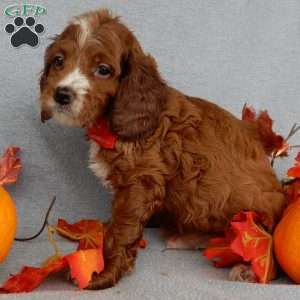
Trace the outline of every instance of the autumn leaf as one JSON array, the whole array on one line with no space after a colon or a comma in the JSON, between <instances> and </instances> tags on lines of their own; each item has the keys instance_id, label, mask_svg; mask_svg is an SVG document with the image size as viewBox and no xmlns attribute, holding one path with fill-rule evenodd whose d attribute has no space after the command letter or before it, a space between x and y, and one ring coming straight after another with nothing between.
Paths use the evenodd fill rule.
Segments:
<instances>
[{"instance_id":1,"label":"autumn leaf","mask_svg":"<svg viewBox=\"0 0 300 300\"><path fill-rule=\"evenodd\" d=\"M251 263L252 269L257 276L257 280L261 283L266 283L275 278L276 272L273 255L273 243L272 236L260 225L265 222L266 218L250 211L251 212L242 212L234 216L230 224L231 226L225 233L225 237L212 239L208 247L203 254L208 258L214 261L214 265L217 267L224 267L231 266L239 262L244 262Z\"/></svg>"},{"instance_id":2,"label":"autumn leaf","mask_svg":"<svg viewBox=\"0 0 300 300\"><path fill-rule=\"evenodd\" d=\"M86 250L81 250L74 253L66 256L65 258L67 261L70 268L71 273L71 277L76 280L79 288L82 289L87 287L91 279L94 272L99 273L104 270L104 261L102 253L102 249L90 249Z\"/></svg>"},{"instance_id":3,"label":"autumn leaf","mask_svg":"<svg viewBox=\"0 0 300 300\"><path fill-rule=\"evenodd\" d=\"M16 183L17 179L22 167L20 158L16 157L17 154L20 150L20 148L14 147L11 147L7 148L4 154L0 159L0 186L2 185L6 185Z\"/></svg>"},{"instance_id":4,"label":"autumn leaf","mask_svg":"<svg viewBox=\"0 0 300 300\"><path fill-rule=\"evenodd\" d=\"M82 220L73 224L67 223L64 219L59 219L56 227L55 228L60 235L74 241L79 241L78 250L83 250L87 249L100 248L102 249L103 245L103 229L104 231L103 225L100 221L96 220Z\"/></svg>"},{"instance_id":5,"label":"autumn leaf","mask_svg":"<svg viewBox=\"0 0 300 300\"><path fill-rule=\"evenodd\" d=\"M117 140L117 136L110 131L109 126L108 120L104 119L100 119L96 124L95 126L88 128L87 133L88 137L95 142L105 149L114 149Z\"/></svg>"},{"instance_id":6,"label":"autumn leaf","mask_svg":"<svg viewBox=\"0 0 300 300\"><path fill-rule=\"evenodd\" d=\"M247 104L245 104L242 111L242 120L246 121L255 122L256 120L256 112L254 108L250 106L247 106Z\"/></svg>"},{"instance_id":7,"label":"autumn leaf","mask_svg":"<svg viewBox=\"0 0 300 300\"><path fill-rule=\"evenodd\" d=\"M272 237L260 224L262 224L262 220L259 215L254 212L241 212L234 217L231 223L232 229L236 232L236 237L231 244L231 248L234 252L242 257L244 261L251 262L252 268L256 275L260 283L266 283L275 278L276 272L273 255L273 242Z\"/></svg>"},{"instance_id":8,"label":"autumn leaf","mask_svg":"<svg viewBox=\"0 0 300 300\"><path fill-rule=\"evenodd\" d=\"M284 190L287 198L288 204L289 205L299 200L300 200L300 152L299 152L296 157L294 166L287 170L287 176L293 179L291 181L290 179L285 182L284 183Z\"/></svg>"},{"instance_id":9,"label":"autumn leaf","mask_svg":"<svg viewBox=\"0 0 300 300\"><path fill-rule=\"evenodd\" d=\"M262 111L257 114L255 110L251 107L245 105L242 112L242 121L254 122L258 124L258 128L261 140L267 153L276 157L281 156L286 156L290 147L290 145L286 143L285 139L280 135L273 131L273 121L269 115L267 111Z\"/></svg>"},{"instance_id":10,"label":"autumn leaf","mask_svg":"<svg viewBox=\"0 0 300 300\"><path fill-rule=\"evenodd\" d=\"M300 200L300 182L299 178L296 178L296 179L289 183L284 185L284 191L286 196L287 202L288 206L289 205L299 200ZM285 211L284 212L285 214Z\"/></svg>"},{"instance_id":11,"label":"autumn leaf","mask_svg":"<svg viewBox=\"0 0 300 300\"><path fill-rule=\"evenodd\" d=\"M12 276L8 279L0 289L0 293L15 293L30 292L37 288L49 275L55 273L59 272L63 270L67 267L67 262L64 258L60 258L50 263L43 268L30 267L28 266L23 267L20 273Z\"/></svg>"},{"instance_id":12,"label":"autumn leaf","mask_svg":"<svg viewBox=\"0 0 300 300\"><path fill-rule=\"evenodd\" d=\"M60 218L56 227L50 226L54 231L67 238L79 242L78 251L65 256L61 257L57 253L45 261L40 268L25 266L20 273L13 276L0 288L0 293L10 293L29 292L38 287L49 275L60 271L69 267L72 276L76 281L81 289L87 286L94 272L100 273L104 269L103 248L103 226L100 221L92 220L83 220L74 224L70 224ZM48 231L51 233L49 236L50 241L55 244L52 235L52 231Z\"/></svg>"},{"instance_id":13,"label":"autumn leaf","mask_svg":"<svg viewBox=\"0 0 300 300\"><path fill-rule=\"evenodd\" d=\"M21 272L8 279L0 289L0 293L12 293L31 292L42 284L49 275L59 272L68 268L70 269L72 278L76 280L76 282L80 288L86 288L94 272L99 273L104 269L104 263L102 251L102 247L97 249L80 250L55 260L50 259L48 263L43 267L32 267L26 266L22 268Z\"/></svg>"},{"instance_id":14,"label":"autumn leaf","mask_svg":"<svg viewBox=\"0 0 300 300\"><path fill-rule=\"evenodd\" d=\"M296 178L300 178L300 152L299 152L295 159L296 161L293 167L292 167L288 170L287 175L290 177Z\"/></svg>"},{"instance_id":15,"label":"autumn leaf","mask_svg":"<svg viewBox=\"0 0 300 300\"><path fill-rule=\"evenodd\" d=\"M210 239L208 247L204 250L202 254L209 259L212 260L215 267L229 267L234 265L242 261L242 257L234 252L231 248L231 244L235 236L233 235L232 231L228 230L225 234L225 237L215 238Z\"/></svg>"}]
</instances>

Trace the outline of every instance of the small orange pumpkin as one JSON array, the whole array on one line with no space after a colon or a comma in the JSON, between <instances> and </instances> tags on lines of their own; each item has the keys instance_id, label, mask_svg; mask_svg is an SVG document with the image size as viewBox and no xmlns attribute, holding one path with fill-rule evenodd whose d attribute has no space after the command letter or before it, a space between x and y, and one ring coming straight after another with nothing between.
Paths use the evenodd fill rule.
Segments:
<instances>
[{"instance_id":1,"label":"small orange pumpkin","mask_svg":"<svg viewBox=\"0 0 300 300\"><path fill-rule=\"evenodd\" d=\"M288 206L288 207L285 211L283 217L279 223L276 227L273 237L274 243L274 249L276 257L279 263L282 268L291 279L297 283L300 283L300 200L299 200Z\"/></svg>"},{"instance_id":2,"label":"small orange pumpkin","mask_svg":"<svg viewBox=\"0 0 300 300\"><path fill-rule=\"evenodd\" d=\"M17 217L16 208L14 202L6 190L0 185L0 263L4 261L8 254L14 240L16 232L17 221Z\"/></svg>"}]
</instances>

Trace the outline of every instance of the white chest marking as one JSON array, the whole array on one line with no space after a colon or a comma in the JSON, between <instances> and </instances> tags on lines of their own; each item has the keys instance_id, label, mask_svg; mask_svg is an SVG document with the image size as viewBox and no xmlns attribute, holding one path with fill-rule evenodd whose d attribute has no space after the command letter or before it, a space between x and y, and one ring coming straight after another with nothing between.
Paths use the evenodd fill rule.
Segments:
<instances>
[{"instance_id":1,"label":"white chest marking","mask_svg":"<svg viewBox=\"0 0 300 300\"><path fill-rule=\"evenodd\" d=\"M110 172L110 168L108 164L104 161L100 159L97 155L99 152L99 147L95 142L91 142L89 156L89 167L97 177L101 179L102 183L105 187L111 187L111 183L106 179Z\"/></svg>"}]
</instances>

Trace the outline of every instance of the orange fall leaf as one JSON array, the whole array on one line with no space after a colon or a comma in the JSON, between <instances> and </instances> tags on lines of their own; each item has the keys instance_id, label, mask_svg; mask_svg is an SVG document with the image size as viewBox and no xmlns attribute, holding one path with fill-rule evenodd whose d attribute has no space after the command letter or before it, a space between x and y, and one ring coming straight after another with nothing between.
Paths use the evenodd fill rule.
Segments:
<instances>
[{"instance_id":1,"label":"orange fall leaf","mask_svg":"<svg viewBox=\"0 0 300 300\"><path fill-rule=\"evenodd\" d=\"M218 237L210 239L209 242L208 247L203 251L203 255L209 259L212 260L215 267L229 267L234 265L240 262L242 262L242 257L234 252L230 246L234 238L233 231L229 230L225 232L225 236L223 237Z\"/></svg>"},{"instance_id":2,"label":"orange fall leaf","mask_svg":"<svg viewBox=\"0 0 300 300\"><path fill-rule=\"evenodd\" d=\"M0 293L15 293L30 292L39 287L44 280L51 274L56 273L61 271L67 267L66 261L62 258L61 258L47 265L46 267L42 268L31 267L27 266L23 267L20 273L12 276L8 279L0 289Z\"/></svg>"},{"instance_id":3,"label":"orange fall leaf","mask_svg":"<svg viewBox=\"0 0 300 300\"><path fill-rule=\"evenodd\" d=\"M102 251L102 249L90 249L86 250L80 250L72 254L66 256L65 258L67 261L70 268L72 278L75 279L80 289L86 288L88 285L94 272L99 273L104 270L104 261Z\"/></svg>"},{"instance_id":4,"label":"orange fall leaf","mask_svg":"<svg viewBox=\"0 0 300 300\"><path fill-rule=\"evenodd\" d=\"M276 277L276 271L273 254L273 241L272 237L262 226L262 218L254 212L243 212L236 215L232 220L231 225L237 236L231 244L232 250L243 258L243 261L250 262L253 270L257 277L257 280L261 283L267 283Z\"/></svg>"},{"instance_id":5,"label":"orange fall leaf","mask_svg":"<svg viewBox=\"0 0 300 300\"><path fill-rule=\"evenodd\" d=\"M11 293L30 292L36 288L51 274L59 272L67 268L70 269L72 278L77 282L79 288L86 288L94 272L99 273L104 269L103 248L103 226L101 222L94 220L83 220L71 225L62 219L60 219L56 228L59 234L69 239L74 240L79 242L79 247L78 251L56 259L49 259L45 266L39 268L26 266L22 268L21 272L8 279L0 289L0 293Z\"/></svg>"},{"instance_id":6,"label":"orange fall leaf","mask_svg":"<svg viewBox=\"0 0 300 300\"><path fill-rule=\"evenodd\" d=\"M292 167L288 170L287 175L290 177L296 178L300 178L300 152L299 152L295 159L296 161L293 167Z\"/></svg>"},{"instance_id":7,"label":"orange fall leaf","mask_svg":"<svg viewBox=\"0 0 300 300\"><path fill-rule=\"evenodd\" d=\"M82 220L73 224L68 224L64 219L59 219L56 228L57 232L62 236L71 240L75 241L79 241L78 251L79 250L98 248L103 248L103 229L104 231L103 225L100 221L96 220Z\"/></svg>"},{"instance_id":8,"label":"orange fall leaf","mask_svg":"<svg viewBox=\"0 0 300 300\"><path fill-rule=\"evenodd\" d=\"M8 148L7 148L4 154L0 159L0 185L6 185L15 183L17 180L22 167L20 158L17 157L17 155L20 150L20 148L14 147L10 147Z\"/></svg>"},{"instance_id":9,"label":"orange fall leaf","mask_svg":"<svg viewBox=\"0 0 300 300\"><path fill-rule=\"evenodd\" d=\"M261 139L267 152L278 157L286 156L290 147L285 141L285 139L280 135L274 132L273 127L273 121L269 115L267 111L262 111L257 114L253 107L245 105L242 112L242 120L250 122L254 122L258 124L258 128Z\"/></svg>"},{"instance_id":10,"label":"orange fall leaf","mask_svg":"<svg viewBox=\"0 0 300 300\"><path fill-rule=\"evenodd\" d=\"M239 262L244 262L251 263L252 268L257 277L257 281L261 283L267 283L275 278L276 272L273 254L273 242L272 237L262 226L264 219L254 212L248 211L250 212L242 212L236 215L232 220L230 229L226 231L226 235L225 238L220 238L212 239L209 247L203 253L206 257L214 261L214 265L217 267L226 267L231 266Z\"/></svg>"}]
</instances>

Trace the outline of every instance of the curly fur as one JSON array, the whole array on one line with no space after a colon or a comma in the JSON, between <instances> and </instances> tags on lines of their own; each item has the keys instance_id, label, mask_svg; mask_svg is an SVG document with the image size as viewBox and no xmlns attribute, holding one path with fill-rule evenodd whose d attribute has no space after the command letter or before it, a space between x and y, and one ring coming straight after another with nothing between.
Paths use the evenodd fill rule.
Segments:
<instances>
[{"instance_id":1,"label":"curly fur","mask_svg":"<svg viewBox=\"0 0 300 300\"><path fill-rule=\"evenodd\" d=\"M93 148L91 160L96 173L100 174L113 187L114 193L112 216L107 226L104 251L106 262L105 272L94 277L90 284L90 289L101 289L115 285L122 275L132 269L137 253L137 241L142 237L144 227L152 215L161 214L165 226L180 233L197 233L202 234L222 231L234 214L242 210L252 210L268 214L273 224L278 220L285 204L285 200L279 183L269 162L256 125L240 120L216 105L204 100L190 97L168 86L160 76L154 58L145 54L133 34L116 18L111 17L108 12L102 10L81 16L90 25L85 43L91 42L88 54L84 53L83 37L79 34L81 21L71 24L54 42L47 52L47 57L52 57L54 49L58 49L62 43L67 43L74 48L68 66L59 72L51 70L51 58L47 59L41 82L41 101L43 114L56 115L51 98L55 85L71 72L74 65L83 56L88 62L91 57L91 51L100 48L111 57L116 73L104 82L91 78L85 65L80 63L81 72L89 78L91 87L86 96L82 112L74 121L75 125L85 126L92 124L101 116L105 116L109 119L112 129L119 137L115 150L98 149Z\"/></svg>"}]
</instances>

